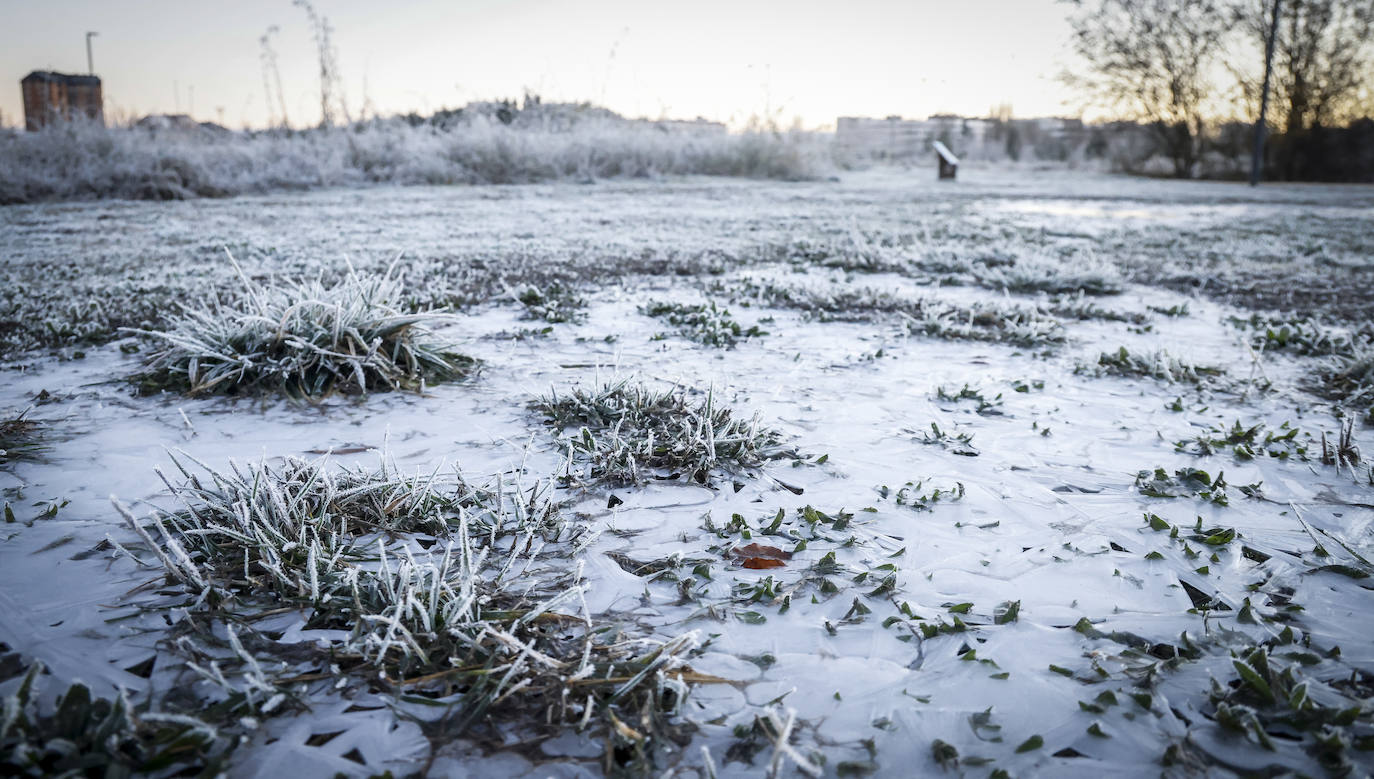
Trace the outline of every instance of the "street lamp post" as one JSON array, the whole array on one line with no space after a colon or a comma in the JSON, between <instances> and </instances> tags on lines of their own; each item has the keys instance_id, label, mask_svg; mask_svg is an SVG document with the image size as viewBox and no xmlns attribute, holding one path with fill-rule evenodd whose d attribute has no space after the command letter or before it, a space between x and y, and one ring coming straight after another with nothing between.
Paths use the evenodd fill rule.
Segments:
<instances>
[{"instance_id":1,"label":"street lamp post","mask_svg":"<svg viewBox=\"0 0 1374 779\"><path fill-rule=\"evenodd\" d=\"M88 74L93 76L94 74L92 48L91 39L99 34L97 32L86 32L86 44L88 64Z\"/></svg>"}]
</instances>

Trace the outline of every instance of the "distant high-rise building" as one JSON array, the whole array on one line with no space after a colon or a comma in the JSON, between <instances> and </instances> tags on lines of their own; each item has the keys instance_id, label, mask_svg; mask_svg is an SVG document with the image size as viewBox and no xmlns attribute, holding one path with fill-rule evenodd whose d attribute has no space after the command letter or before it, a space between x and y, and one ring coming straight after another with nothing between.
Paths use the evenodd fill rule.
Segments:
<instances>
[{"instance_id":1,"label":"distant high-rise building","mask_svg":"<svg viewBox=\"0 0 1374 779\"><path fill-rule=\"evenodd\" d=\"M26 130L37 130L53 122L83 117L103 124L103 100L101 80L95 75L75 75L44 71L34 71L21 80Z\"/></svg>"}]
</instances>

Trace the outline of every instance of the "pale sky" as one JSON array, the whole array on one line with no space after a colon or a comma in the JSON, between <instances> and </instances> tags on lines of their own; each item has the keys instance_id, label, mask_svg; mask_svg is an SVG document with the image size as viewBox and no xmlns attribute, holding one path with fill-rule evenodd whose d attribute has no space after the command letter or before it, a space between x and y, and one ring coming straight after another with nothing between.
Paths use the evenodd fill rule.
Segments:
<instances>
[{"instance_id":1,"label":"pale sky","mask_svg":"<svg viewBox=\"0 0 1374 779\"><path fill-rule=\"evenodd\" d=\"M355 114L366 93L379 113L427 112L476 100L520 96L527 87L548 100L593 101L630 116L704 117L740 124L769 110L787 123L797 116L808 126L832 125L838 115L924 117L935 112L982 116L995 104L1011 103L1017 116L1075 114L1076 109L1055 77L1068 63L1066 7L1051 0L732 0L421 0L389 3L376 0L316 0L316 9L330 19L348 101ZM262 126L267 118L258 38L272 25L281 29L274 39L290 120L297 126L319 122L318 66L306 14L287 0L0 0L0 109L8 126L22 121L19 80L33 69L86 72L85 31L94 30L95 73L103 78L107 113L143 114L193 110L198 120L223 120L229 127Z\"/></svg>"}]
</instances>

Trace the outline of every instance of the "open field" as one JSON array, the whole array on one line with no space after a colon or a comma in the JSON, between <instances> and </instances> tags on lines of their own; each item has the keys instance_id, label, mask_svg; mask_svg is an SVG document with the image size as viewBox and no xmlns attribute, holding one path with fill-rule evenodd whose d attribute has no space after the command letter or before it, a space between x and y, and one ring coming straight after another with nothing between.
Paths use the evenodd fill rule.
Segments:
<instances>
[{"instance_id":1,"label":"open field","mask_svg":"<svg viewBox=\"0 0 1374 779\"><path fill-rule=\"evenodd\" d=\"M75 679L110 701L124 688L141 743L179 743L178 760L225 759L232 773L567 776L675 771L675 775L1155 775L1162 771L1366 773L1374 769L1374 470L1374 188L1178 183L1083 174L969 169L957 185L886 169L798 183L697 178L498 186L341 189L161 203L116 200L0 208L0 489L0 694L16 694L34 660L51 672L34 683L45 705ZM34 717L5 746L54 736ZM147 713L199 716L203 726Z\"/></svg>"}]
</instances>

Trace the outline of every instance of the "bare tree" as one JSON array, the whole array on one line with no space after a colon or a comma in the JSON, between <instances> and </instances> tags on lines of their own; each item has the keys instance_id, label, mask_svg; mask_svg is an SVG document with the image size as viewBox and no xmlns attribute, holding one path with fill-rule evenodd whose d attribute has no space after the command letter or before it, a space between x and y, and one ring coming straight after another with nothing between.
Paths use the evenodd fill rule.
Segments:
<instances>
[{"instance_id":1,"label":"bare tree","mask_svg":"<svg viewBox=\"0 0 1374 779\"><path fill-rule=\"evenodd\" d=\"M1316 125L1329 127L1357 117L1366 106L1361 105L1361 88L1370 82L1370 71L1374 64L1374 0L1283 0L1274 46L1274 97L1285 134L1299 134ZM1241 0L1236 9L1236 19L1262 48L1270 26L1267 0ZM1259 82L1256 77L1242 78L1247 96L1258 94Z\"/></svg>"},{"instance_id":2,"label":"bare tree","mask_svg":"<svg viewBox=\"0 0 1374 779\"><path fill-rule=\"evenodd\" d=\"M1170 159L1177 177L1190 177L1199 158L1204 130L1203 106L1213 92L1208 73L1232 18L1222 0L1065 0L1076 7L1070 18L1073 49L1086 63L1086 72L1066 74L1064 81L1081 90L1093 102L1146 125L1159 146Z\"/></svg>"}]
</instances>

